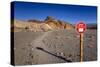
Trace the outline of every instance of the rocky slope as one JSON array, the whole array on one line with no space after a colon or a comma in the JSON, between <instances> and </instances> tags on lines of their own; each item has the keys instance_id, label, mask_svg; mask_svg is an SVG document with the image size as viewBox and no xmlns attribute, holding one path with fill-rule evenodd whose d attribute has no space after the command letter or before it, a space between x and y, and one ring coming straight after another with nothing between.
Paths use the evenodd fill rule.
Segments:
<instances>
[{"instance_id":1,"label":"rocky slope","mask_svg":"<svg viewBox=\"0 0 100 67\"><path fill-rule=\"evenodd\" d=\"M12 21L15 23L13 24L12 25L12 30L16 32L21 31L35 31L33 32L39 31L43 31L56 30L62 29L71 30L74 28L73 25L70 24L66 22L59 20L54 19L53 17L47 16L47 18L43 21L36 20L32 20L24 21L16 20Z\"/></svg>"}]
</instances>

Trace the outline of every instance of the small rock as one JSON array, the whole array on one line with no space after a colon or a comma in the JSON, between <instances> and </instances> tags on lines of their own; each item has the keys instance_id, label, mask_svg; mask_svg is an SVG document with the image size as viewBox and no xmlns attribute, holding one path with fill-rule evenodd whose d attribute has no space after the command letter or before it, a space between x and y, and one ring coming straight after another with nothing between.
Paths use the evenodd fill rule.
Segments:
<instances>
[{"instance_id":1,"label":"small rock","mask_svg":"<svg viewBox=\"0 0 100 67\"><path fill-rule=\"evenodd\" d=\"M65 56L65 55L62 51L60 54L61 56Z\"/></svg>"},{"instance_id":2,"label":"small rock","mask_svg":"<svg viewBox=\"0 0 100 67\"><path fill-rule=\"evenodd\" d=\"M16 48L13 49L16 50Z\"/></svg>"},{"instance_id":3,"label":"small rock","mask_svg":"<svg viewBox=\"0 0 100 67\"><path fill-rule=\"evenodd\" d=\"M70 53L68 57L72 57L72 53L71 55Z\"/></svg>"},{"instance_id":4,"label":"small rock","mask_svg":"<svg viewBox=\"0 0 100 67\"><path fill-rule=\"evenodd\" d=\"M91 44L87 45L87 47L91 48L95 47Z\"/></svg>"},{"instance_id":5,"label":"small rock","mask_svg":"<svg viewBox=\"0 0 100 67\"><path fill-rule=\"evenodd\" d=\"M22 49L25 50L24 46Z\"/></svg>"},{"instance_id":6,"label":"small rock","mask_svg":"<svg viewBox=\"0 0 100 67\"><path fill-rule=\"evenodd\" d=\"M57 55L60 56L64 56L66 55L62 52L58 52Z\"/></svg>"}]
</instances>

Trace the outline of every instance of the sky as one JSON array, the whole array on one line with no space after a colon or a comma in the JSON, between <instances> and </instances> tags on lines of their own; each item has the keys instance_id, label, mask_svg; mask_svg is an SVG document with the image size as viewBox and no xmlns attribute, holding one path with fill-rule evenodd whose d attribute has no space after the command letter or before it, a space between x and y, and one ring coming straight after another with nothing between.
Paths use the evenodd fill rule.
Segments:
<instances>
[{"instance_id":1,"label":"sky","mask_svg":"<svg viewBox=\"0 0 100 67\"><path fill-rule=\"evenodd\" d=\"M82 21L85 23L97 23L97 7L95 6L84 6L76 5L60 4L61 5L57 4L43 3L26 2L17 2L19 1L15 2L17 1L13 2L15 4L11 6L11 7L13 6L14 8L14 18L20 20L25 20L34 19L41 20L41 21L45 19L47 16L51 16L55 18L56 19L57 19L68 22L74 24L79 22Z\"/></svg>"}]
</instances>

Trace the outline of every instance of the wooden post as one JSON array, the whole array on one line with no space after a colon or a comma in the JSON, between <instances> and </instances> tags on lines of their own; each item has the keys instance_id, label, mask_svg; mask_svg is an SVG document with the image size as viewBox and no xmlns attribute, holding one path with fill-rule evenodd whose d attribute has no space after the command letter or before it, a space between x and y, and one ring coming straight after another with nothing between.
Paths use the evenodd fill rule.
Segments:
<instances>
[{"instance_id":1,"label":"wooden post","mask_svg":"<svg viewBox=\"0 0 100 67\"><path fill-rule=\"evenodd\" d=\"M83 33L80 33L80 62L84 61L83 60Z\"/></svg>"},{"instance_id":2,"label":"wooden post","mask_svg":"<svg viewBox=\"0 0 100 67\"><path fill-rule=\"evenodd\" d=\"M84 61L83 60L83 54L84 56L83 47L83 41L84 33L86 30L86 24L84 22L80 22L75 26L77 31L80 35L80 62Z\"/></svg>"}]
</instances>

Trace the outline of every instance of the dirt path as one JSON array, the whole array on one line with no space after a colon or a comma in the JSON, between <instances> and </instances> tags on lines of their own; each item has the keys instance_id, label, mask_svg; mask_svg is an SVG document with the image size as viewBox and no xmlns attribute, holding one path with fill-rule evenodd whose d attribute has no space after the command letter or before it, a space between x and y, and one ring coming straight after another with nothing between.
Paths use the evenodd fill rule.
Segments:
<instances>
[{"instance_id":1,"label":"dirt path","mask_svg":"<svg viewBox=\"0 0 100 67\"><path fill-rule=\"evenodd\" d=\"M31 48L34 55L34 57L32 61L33 63L31 64L39 64L37 63L41 64L46 63L50 63L49 60L50 62L49 58L51 58L51 56L44 52L37 49L35 48L39 47L43 48L47 50L48 50L48 49L44 43L43 44L43 39L45 39L45 37L49 35L49 34L53 32L51 31L47 31L49 32L45 32L44 34L33 41L31 42L32 48Z\"/></svg>"}]
</instances>

